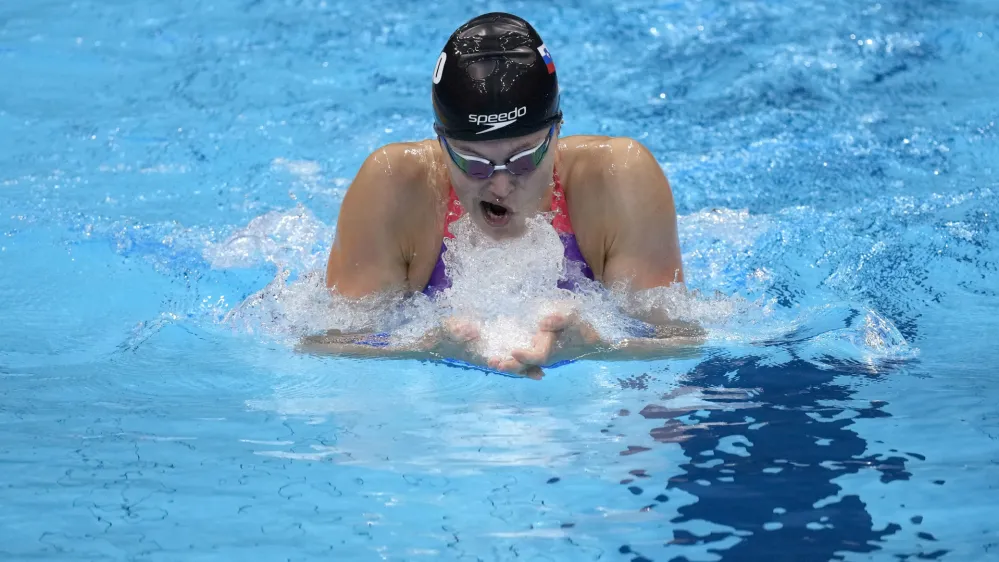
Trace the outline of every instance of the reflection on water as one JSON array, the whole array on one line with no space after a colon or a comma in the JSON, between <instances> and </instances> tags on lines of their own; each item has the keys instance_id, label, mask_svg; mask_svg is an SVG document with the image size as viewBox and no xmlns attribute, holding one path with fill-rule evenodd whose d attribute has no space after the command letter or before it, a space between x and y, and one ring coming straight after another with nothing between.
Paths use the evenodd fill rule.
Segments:
<instances>
[{"instance_id":1,"label":"reflection on water","mask_svg":"<svg viewBox=\"0 0 999 562\"><path fill-rule=\"evenodd\" d=\"M543 383L515 382L445 368L381 378L318 376L310 382L278 388L274 398L250 403L252 410L278 413L301 437L293 441L255 443L256 455L293 466L316 464L339 467L384 480L394 474L415 485L394 492L392 501L421 507L429 522L412 526L419 544L446 552L449 545L432 538L432 522L465 505L479 506L448 526L460 540L461 553L486 558L495 548L516 547L519 551L558 554L555 559L594 560L615 552L626 560L829 560L848 553L867 556L887 548L888 540L903 538L888 550L893 555L935 558L945 554L917 512L902 510L888 524L877 523L868 506L884 500L880 487L911 478L911 463L926 460L918 449L881 454L855 430L857 419L889 424L886 401L860 401L855 392L861 385L875 387L909 374L900 363L792 360L775 365L769 357L710 350L687 363L662 361L656 369L643 369L640 364L602 365L586 362L546 378ZM370 505L387 526L398 522L400 512ZM380 534L376 539L393 553L399 541ZM345 501L367 502L344 486ZM859 489L842 478L850 475L863 481ZM303 437L324 434L324 440Z\"/></svg>"},{"instance_id":2,"label":"reflection on water","mask_svg":"<svg viewBox=\"0 0 999 562\"><path fill-rule=\"evenodd\" d=\"M848 385L860 378L878 379L892 372L886 369L874 376L867 365L837 364L835 369L822 369L800 360L774 368L763 364L758 357L708 359L680 378L685 386L645 405L637 414L657 424L648 432L654 442L679 445L688 460L678 467L681 472L663 481L644 465L656 451L629 447L620 454L629 456L634 479L628 479L628 492L649 498L647 509L657 509L663 504L682 501L662 538L665 545L634 545L624 536L619 551L650 559L687 560L691 550L713 549L726 561L771 559L788 560L828 560L843 552L868 553L880 549L879 542L917 523L907 518L877 530L864 504L872 499L845 492L836 479L846 474L874 471L882 484L908 479L907 461L925 458L916 451L889 456L871 455L866 441L850 428L856 418L888 418L883 400L856 406ZM674 407L669 404L683 394L696 394L707 404ZM623 387L642 388L643 379L621 380ZM928 549L911 555L938 557L947 551ZM658 558L660 547L672 558ZM705 523L715 530L705 532Z\"/></svg>"},{"instance_id":3,"label":"reflection on water","mask_svg":"<svg viewBox=\"0 0 999 562\"><path fill-rule=\"evenodd\" d=\"M0 158L0 420L4 428L0 528L19 530L0 545L0 559L117 559L554 560L986 560L995 554L996 417L995 345L971 335L996 327L999 248L995 82L998 21L994 1L612 2L522 3L565 55L567 132L637 137L659 158L674 188L687 277L703 296L679 304L709 326L714 356L649 363L584 362L553 371L539 384L417 363L327 360L291 354L282 339L346 320L326 311L321 272L346 187L366 155L383 143L427 137L427 57L469 8L468 3L424 3L418 11L380 0L365 3L311 0L128 2L0 1L0 67L19 80L0 80ZM922 349L919 377L884 361L908 360Z\"/></svg>"}]
</instances>

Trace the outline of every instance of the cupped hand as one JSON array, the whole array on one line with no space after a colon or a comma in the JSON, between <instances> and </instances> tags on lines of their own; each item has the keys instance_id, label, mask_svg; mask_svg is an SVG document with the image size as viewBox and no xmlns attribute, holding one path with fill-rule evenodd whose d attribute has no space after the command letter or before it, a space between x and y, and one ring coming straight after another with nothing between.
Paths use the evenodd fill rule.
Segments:
<instances>
[{"instance_id":1,"label":"cupped hand","mask_svg":"<svg viewBox=\"0 0 999 562\"><path fill-rule=\"evenodd\" d=\"M436 328L426 333L418 344L416 348L435 355L451 356L457 354L464 354L468 352L468 347L476 342L480 336L478 323L471 319L463 317L449 316L439 323Z\"/></svg>"},{"instance_id":2,"label":"cupped hand","mask_svg":"<svg viewBox=\"0 0 999 562\"><path fill-rule=\"evenodd\" d=\"M460 344L478 340L480 336L479 328L477 323L469 319L460 317L448 317L443 323L445 337L451 342Z\"/></svg>"},{"instance_id":3,"label":"cupped hand","mask_svg":"<svg viewBox=\"0 0 999 562\"><path fill-rule=\"evenodd\" d=\"M531 347L512 350L510 358L492 357L487 361L490 368L506 372L525 375L530 378L539 379L544 375L542 368L550 362L556 352L581 344L592 345L599 340L599 336L593 328L581 319L575 309L564 312L558 312L546 315L539 323L537 332L532 338Z\"/></svg>"}]
</instances>

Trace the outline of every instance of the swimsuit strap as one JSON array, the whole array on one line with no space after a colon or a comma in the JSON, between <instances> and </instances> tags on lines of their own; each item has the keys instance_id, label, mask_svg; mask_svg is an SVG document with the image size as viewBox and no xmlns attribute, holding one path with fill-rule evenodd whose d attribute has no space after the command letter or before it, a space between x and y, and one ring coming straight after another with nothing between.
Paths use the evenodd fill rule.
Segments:
<instances>
[{"instance_id":1,"label":"swimsuit strap","mask_svg":"<svg viewBox=\"0 0 999 562\"><path fill-rule=\"evenodd\" d=\"M449 196L444 231L444 236L447 238L454 238L454 236L450 229L451 224L460 218L464 211L453 187L449 181Z\"/></svg>"},{"instance_id":2,"label":"swimsuit strap","mask_svg":"<svg viewBox=\"0 0 999 562\"><path fill-rule=\"evenodd\" d=\"M568 210L566 197L557 170L553 172L554 186L552 197L552 210L555 214L552 224L556 231L562 234L573 234L574 232Z\"/></svg>"},{"instance_id":3,"label":"swimsuit strap","mask_svg":"<svg viewBox=\"0 0 999 562\"><path fill-rule=\"evenodd\" d=\"M556 169L553 173L554 187L552 195L551 209L555 214L552 224L558 234L574 234L569 214L565 195L560 178ZM461 217L464 211L453 187L449 181L449 195L445 220L444 235L447 239L455 237L450 230L450 225Z\"/></svg>"}]
</instances>

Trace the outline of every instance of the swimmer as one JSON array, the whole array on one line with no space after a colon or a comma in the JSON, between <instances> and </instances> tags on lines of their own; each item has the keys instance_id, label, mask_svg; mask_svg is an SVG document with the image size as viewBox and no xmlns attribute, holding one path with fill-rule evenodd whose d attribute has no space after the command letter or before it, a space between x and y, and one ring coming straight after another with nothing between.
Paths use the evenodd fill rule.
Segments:
<instances>
[{"instance_id":1,"label":"swimmer","mask_svg":"<svg viewBox=\"0 0 999 562\"><path fill-rule=\"evenodd\" d=\"M431 92L436 139L388 144L368 155L345 195L326 269L326 287L345 298L356 299L376 294L421 292L433 297L451 285L443 260L452 222L467 215L475 227L495 240L523 235L529 217L548 212L564 246L564 256L577 274L610 288L620 284L632 292L684 282L674 202L669 182L653 154L635 139L588 135L560 137L563 120L555 59L536 30L525 20L507 13L488 13L469 20L452 33L433 67ZM493 370L536 376L557 350L575 349L580 355L599 343L595 331L570 310L543 318L530 348L514 350L510 356L484 358ZM475 326L454 318L443 325L441 341L429 344L459 346L478 337ZM677 328L669 319L646 314L642 319L660 327ZM562 288L573 288L571 276L559 284Z\"/></svg>"}]
</instances>

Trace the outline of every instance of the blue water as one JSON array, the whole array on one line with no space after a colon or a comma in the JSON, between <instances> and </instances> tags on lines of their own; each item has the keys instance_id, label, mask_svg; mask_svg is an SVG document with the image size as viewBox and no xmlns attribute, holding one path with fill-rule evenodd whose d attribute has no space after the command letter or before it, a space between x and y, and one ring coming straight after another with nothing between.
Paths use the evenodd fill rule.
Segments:
<instances>
[{"instance_id":1,"label":"blue water","mask_svg":"<svg viewBox=\"0 0 999 562\"><path fill-rule=\"evenodd\" d=\"M607 2L342 2L335 0L98 1L6 0L0 6L0 555L3 560L549 560L696 561L705 560L999 560L999 429L996 331L999 327L998 119L999 5L992 0ZM650 361L581 361L532 382L414 361L355 360L298 354L286 340L299 326L265 288L284 270L292 284L322 265L346 186L367 153L382 144L430 134L429 74L448 32L477 12L511 10L535 22L554 56L564 90L565 134L598 133L637 137L655 153L675 189L688 282L700 292L713 339L694 355ZM262 290L271 308L233 323L233 312Z\"/></svg>"}]
</instances>

